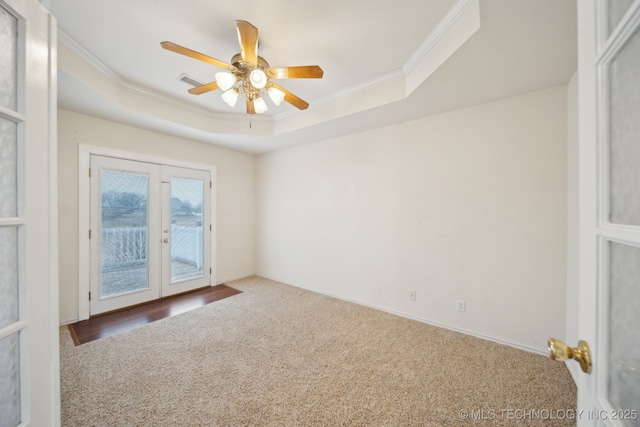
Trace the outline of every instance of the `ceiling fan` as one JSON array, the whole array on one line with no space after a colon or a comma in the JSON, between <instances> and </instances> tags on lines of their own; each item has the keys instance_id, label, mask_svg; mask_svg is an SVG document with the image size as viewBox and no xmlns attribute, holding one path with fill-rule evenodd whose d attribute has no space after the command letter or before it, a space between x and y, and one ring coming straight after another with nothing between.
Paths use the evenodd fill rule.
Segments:
<instances>
[{"instance_id":1,"label":"ceiling fan","mask_svg":"<svg viewBox=\"0 0 640 427\"><path fill-rule=\"evenodd\" d=\"M238 37L240 45L240 52L232 57L230 64L165 40L160 44L163 48L213 65L227 71L216 72L215 81L198 86L189 90L190 94L198 95L212 91L219 88L223 90L222 98L229 106L234 106L240 95L244 96L246 104L246 110L248 114L262 113L268 110L263 98L263 93L267 93L273 102L278 106L283 100L303 111L310 105L300 98L277 84L273 80L296 78L322 78L324 72L318 65L271 68L267 61L258 54L258 29L247 21L237 20L236 24Z\"/></svg>"}]
</instances>

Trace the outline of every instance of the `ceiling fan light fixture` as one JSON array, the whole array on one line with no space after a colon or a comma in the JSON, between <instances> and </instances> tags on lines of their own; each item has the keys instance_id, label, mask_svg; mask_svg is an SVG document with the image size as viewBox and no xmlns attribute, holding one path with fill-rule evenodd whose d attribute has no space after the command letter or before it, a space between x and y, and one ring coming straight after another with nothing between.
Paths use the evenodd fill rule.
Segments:
<instances>
[{"instance_id":1,"label":"ceiling fan light fixture","mask_svg":"<svg viewBox=\"0 0 640 427\"><path fill-rule=\"evenodd\" d=\"M221 97L225 102L225 103L231 107L234 107L238 99L238 94L236 90L232 89L231 89L224 92Z\"/></svg>"},{"instance_id":2,"label":"ceiling fan light fixture","mask_svg":"<svg viewBox=\"0 0 640 427\"><path fill-rule=\"evenodd\" d=\"M219 87L223 90L226 91L232 88L236 81L237 80L235 75L229 72L219 72L214 75Z\"/></svg>"},{"instance_id":3,"label":"ceiling fan light fixture","mask_svg":"<svg viewBox=\"0 0 640 427\"><path fill-rule=\"evenodd\" d=\"M263 96L267 93L276 106L285 101L300 110L306 110L310 104L294 94L270 81L270 80L289 79L323 78L323 70L317 65L271 68L268 62L262 57L258 55L258 29L247 21L237 20L236 25L238 39L241 51L232 57L230 63L203 54L168 41L160 42L162 48L215 66L223 70L215 74L215 81L202 84L194 81L189 84L196 86L187 92L197 96L221 88L223 101L231 106L235 106L239 97L245 97L247 114L263 113L268 110Z\"/></svg>"},{"instance_id":4,"label":"ceiling fan light fixture","mask_svg":"<svg viewBox=\"0 0 640 427\"><path fill-rule=\"evenodd\" d=\"M276 106L279 106L284 99L285 95L285 93L278 89L274 87L270 87L267 92L270 98Z\"/></svg>"},{"instance_id":5,"label":"ceiling fan light fixture","mask_svg":"<svg viewBox=\"0 0 640 427\"><path fill-rule=\"evenodd\" d=\"M254 104L255 112L260 114L265 112L269 109L268 108L265 102L261 97L257 97L253 102Z\"/></svg>"},{"instance_id":6,"label":"ceiling fan light fixture","mask_svg":"<svg viewBox=\"0 0 640 427\"><path fill-rule=\"evenodd\" d=\"M260 69L255 69L251 71L249 78L250 82L255 88L260 89L264 88L267 82L267 78L265 72Z\"/></svg>"}]
</instances>

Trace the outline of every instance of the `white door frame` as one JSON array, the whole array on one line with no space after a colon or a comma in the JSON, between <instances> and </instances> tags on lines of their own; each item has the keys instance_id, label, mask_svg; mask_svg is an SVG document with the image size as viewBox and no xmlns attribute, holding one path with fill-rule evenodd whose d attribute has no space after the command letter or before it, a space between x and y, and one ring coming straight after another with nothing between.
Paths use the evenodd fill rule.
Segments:
<instances>
[{"instance_id":1,"label":"white door frame","mask_svg":"<svg viewBox=\"0 0 640 427\"><path fill-rule=\"evenodd\" d=\"M91 182L89 174L91 155L96 155L178 167L203 170L210 172L211 180L211 191L210 206L212 230L210 232L210 246L211 286L216 285L216 236L217 232L216 221L216 210L217 170L216 166L194 163L144 154L128 152L90 145L78 144L79 167L78 176L79 185L78 190L79 215L78 220L78 246L79 250L78 279L78 321L87 320L90 316L90 307L89 300L91 267L89 229L90 231L90 192Z\"/></svg>"}]
</instances>

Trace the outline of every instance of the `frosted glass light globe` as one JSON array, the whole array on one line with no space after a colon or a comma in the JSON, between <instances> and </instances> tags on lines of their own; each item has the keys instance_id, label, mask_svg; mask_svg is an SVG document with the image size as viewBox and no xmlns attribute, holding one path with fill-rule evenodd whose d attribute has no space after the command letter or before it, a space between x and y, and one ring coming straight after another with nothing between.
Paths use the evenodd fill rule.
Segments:
<instances>
[{"instance_id":1,"label":"frosted glass light globe","mask_svg":"<svg viewBox=\"0 0 640 427\"><path fill-rule=\"evenodd\" d=\"M264 88L267 82L267 78L265 73L261 70L260 69L256 69L252 71L251 71L249 79L251 83L255 88L260 89Z\"/></svg>"}]
</instances>

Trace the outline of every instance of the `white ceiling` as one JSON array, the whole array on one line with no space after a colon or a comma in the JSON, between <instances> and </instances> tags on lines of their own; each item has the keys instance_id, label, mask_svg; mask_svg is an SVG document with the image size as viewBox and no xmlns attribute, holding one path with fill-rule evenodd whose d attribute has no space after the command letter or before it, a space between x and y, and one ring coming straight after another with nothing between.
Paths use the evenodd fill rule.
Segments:
<instances>
[{"instance_id":1,"label":"white ceiling","mask_svg":"<svg viewBox=\"0 0 640 427\"><path fill-rule=\"evenodd\" d=\"M229 2L206 0L113 0L101 2L82 0L50 0L49 5L59 25L59 107L251 153L260 153L401 122L567 83L576 69L576 0L378 0L365 2L328 0L322 2L237 0ZM280 80L279 84L309 102L309 110L300 111L285 103L277 107L270 103L267 114L251 116L251 129L242 103L232 109L220 100L220 90L198 96L186 93L190 86L176 79L183 73L203 82L213 81L216 67L160 48L160 42L167 40L228 62L239 50L234 21L247 20L259 28L259 52L272 66L319 65L324 69L324 79Z\"/></svg>"}]
</instances>

